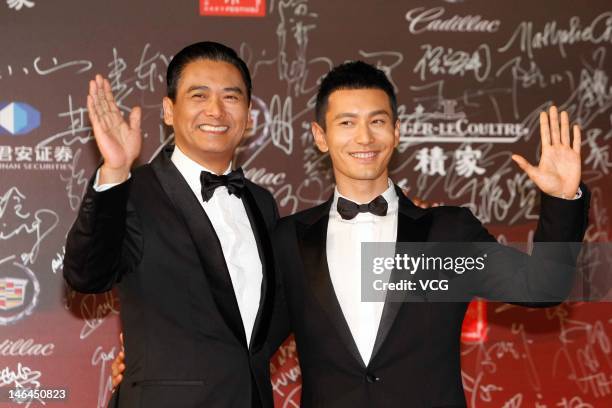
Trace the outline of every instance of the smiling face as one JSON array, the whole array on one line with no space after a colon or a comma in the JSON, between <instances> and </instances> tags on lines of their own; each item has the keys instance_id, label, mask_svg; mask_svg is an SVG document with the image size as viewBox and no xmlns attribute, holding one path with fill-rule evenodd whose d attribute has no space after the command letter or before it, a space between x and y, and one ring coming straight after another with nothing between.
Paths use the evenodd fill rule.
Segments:
<instances>
[{"instance_id":1,"label":"smiling face","mask_svg":"<svg viewBox=\"0 0 612 408\"><path fill-rule=\"evenodd\" d=\"M178 83L175 102L166 96L163 101L164 122L174 128L175 143L188 157L207 168L220 174L227 168L245 132L249 118L249 104L245 84L238 69L230 63L205 59L200 59L188 63L183 69Z\"/></svg>"},{"instance_id":2,"label":"smiling face","mask_svg":"<svg viewBox=\"0 0 612 408\"><path fill-rule=\"evenodd\" d=\"M337 187L343 195L355 189L372 191L376 196L387 189L388 165L394 149L399 144L399 121L394 122L389 96L381 89L339 89L330 94L325 115L325 130L316 122L311 125L317 147L323 152L328 152L332 161Z\"/></svg>"}]
</instances>

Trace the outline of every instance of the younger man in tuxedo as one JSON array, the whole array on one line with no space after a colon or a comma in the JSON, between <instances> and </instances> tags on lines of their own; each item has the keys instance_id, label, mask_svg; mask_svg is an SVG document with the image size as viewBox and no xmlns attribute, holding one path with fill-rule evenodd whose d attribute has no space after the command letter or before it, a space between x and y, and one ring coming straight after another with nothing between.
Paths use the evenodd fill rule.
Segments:
<instances>
[{"instance_id":1,"label":"younger man in tuxedo","mask_svg":"<svg viewBox=\"0 0 612 408\"><path fill-rule=\"evenodd\" d=\"M349 62L334 68L321 83L316 102L316 121L311 124L316 146L331 157L336 184L334 195L325 203L280 220L273 235L273 244L278 271L283 280L288 313L297 344L303 380L301 406L306 407L464 407L465 402L460 373L460 333L467 302L385 302L363 302L361 295L361 242L492 242L487 261L491 268L483 271L470 290L473 295L498 299L533 299L550 289L547 284L567 286L574 268L556 268L576 261L571 255L555 252L559 259L550 259L550 268L534 270L527 256L499 245L469 210L457 207L418 208L389 180L388 163L401 135L393 87L382 71L362 62ZM542 191L541 214L535 237L535 241L580 242L586 227L587 193L574 200L580 184L580 130L576 125L571 145L567 112L560 115L553 106L549 115L541 114L542 157L537 168L518 155L512 157Z\"/></svg>"}]
</instances>

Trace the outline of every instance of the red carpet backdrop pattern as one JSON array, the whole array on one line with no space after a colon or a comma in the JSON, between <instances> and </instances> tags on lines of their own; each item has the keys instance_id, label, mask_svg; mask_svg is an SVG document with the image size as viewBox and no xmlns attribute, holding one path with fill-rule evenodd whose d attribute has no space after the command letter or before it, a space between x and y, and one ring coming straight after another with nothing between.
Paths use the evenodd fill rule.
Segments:
<instances>
[{"instance_id":1,"label":"red carpet backdrop pattern","mask_svg":"<svg viewBox=\"0 0 612 408\"><path fill-rule=\"evenodd\" d=\"M318 81L333 65L358 58L383 68L396 87L400 106L401 141L392 165L392 178L415 196L434 202L466 206L502 241L529 241L538 215L538 192L509 156L516 151L535 163L539 152L538 113L553 103L570 113L570 117L583 127L583 178L593 191L587 241L610 242L612 147L612 11L609 0L574 1L408 0L215 0L149 1L0 0L0 391L18 386L67 389L68 399L62 402L45 401L46 406L105 407L110 395L110 364L118 351L120 302L114 293L81 296L68 289L62 279L63 245L88 181L100 161L86 112L87 82L98 72L108 77L123 112L136 105L143 107L144 150L140 163L148 162L173 135L160 121L166 67L174 53L189 43L211 39L233 46L247 62L254 80L253 126L235 158L253 181L273 191L284 216L324 201L334 191L329 159L315 151L309 129ZM538 310L476 301L470 308L463 332L463 379L469 407L587 408L612 406L611 303L576 303ZM271 362L277 407L299 407L300 373L294 340L288 339ZM419 373L406 373L406 381ZM28 406L44 406L38 400Z\"/></svg>"}]
</instances>

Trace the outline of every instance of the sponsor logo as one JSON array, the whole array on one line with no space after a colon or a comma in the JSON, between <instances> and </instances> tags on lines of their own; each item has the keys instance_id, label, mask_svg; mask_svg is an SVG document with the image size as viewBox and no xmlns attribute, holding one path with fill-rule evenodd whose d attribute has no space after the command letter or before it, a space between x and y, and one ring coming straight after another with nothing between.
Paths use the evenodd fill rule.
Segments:
<instances>
[{"instance_id":1,"label":"sponsor logo","mask_svg":"<svg viewBox=\"0 0 612 408\"><path fill-rule=\"evenodd\" d=\"M418 105L413 113L405 115L402 125L402 142L464 143L476 142L485 143L514 143L530 131L523 123L471 122L464 112L455 112L457 102L453 100L444 100L440 102L441 110L436 112L426 112L422 105Z\"/></svg>"},{"instance_id":2,"label":"sponsor logo","mask_svg":"<svg viewBox=\"0 0 612 408\"><path fill-rule=\"evenodd\" d=\"M409 10L406 14L405 18L409 25L409 31L413 34L420 34L428 31L433 32L469 32L492 33L497 32L501 24L500 19L489 20L480 15L468 15L464 16L456 15L449 17L444 16L445 12L445 7L438 7L426 9L425 7L420 7Z\"/></svg>"},{"instance_id":3,"label":"sponsor logo","mask_svg":"<svg viewBox=\"0 0 612 408\"><path fill-rule=\"evenodd\" d=\"M0 310L10 310L23 305L28 280L24 279L10 278L2 278L0 281Z\"/></svg>"},{"instance_id":4,"label":"sponsor logo","mask_svg":"<svg viewBox=\"0 0 612 408\"><path fill-rule=\"evenodd\" d=\"M229 16L252 17L261 17L265 16L265 11L266 5L265 0L200 0L200 15L207 16Z\"/></svg>"},{"instance_id":5,"label":"sponsor logo","mask_svg":"<svg viewBox=\"0 0 612 408\"><path fill-rule=\"evenodd\" d=\"M20 146L0 145L0 170L70 170L72 165L73 159L76 157L72 147L63 145L51 146Z\"/></svg>"},{"instance_id":6,"label":"sponsor logo","mask_svg":"<svg viewBox=\"0 0 612 408\"><path fill-rule=\"evenodd\" d=\"M0 134L20 135L24 135L29 133L40 126L40 112L28 104L21 102L0 102Z\"/></svg>"},{"instance_id":7,"label":"sponsor logo","mask_svg":"<svg viewBox=\"0 0 612 408\"><path fill-rule=\"evenodd\" d=\"M15 255L0 260L0 274L6 277L0 279L0 326L12 324L32 314L38 303L40 292L40 285L38 280L32 270L17 261Z\"/></svg>"}]
</instances>

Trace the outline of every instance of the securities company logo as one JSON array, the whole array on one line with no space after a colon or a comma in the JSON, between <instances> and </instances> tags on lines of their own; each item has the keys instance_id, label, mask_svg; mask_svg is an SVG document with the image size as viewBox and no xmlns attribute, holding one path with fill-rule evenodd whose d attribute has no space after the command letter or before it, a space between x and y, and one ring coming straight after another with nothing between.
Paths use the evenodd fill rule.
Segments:
<instances>
[{"instance_id":1,"label":"securities company logo","mask_svg":"<svg viewBox=\"0 0 612 408\"><path fill-rule=\"evenodd\" d=\"M32 314L37 305L41 289L39 281L31 269L16 260L16 256L10 256L0 260L0 274L4 275L0 280L0 326L4 326L15 323Z\"/></svg>"},{"instance_id":2,"label":"securities company logo","mask_svg":"<svg viewBox=\"0 0 612 408\"><path fill-rule=\"evenodd\" d=\"M0 134L20 135L24 135L39 127L40 125L40 112L28 104L21 102L0 102Z\"/></svg>"},{"instance_id":3,"label":"securities company logo","mask_svg":"<svg viewBox=\"0 0 612 408\"><path fill-rule=\"evenodd\" d=\"M229 16L252 17L261 17L265 16L265 10L266 4L265 0L200 0L200 15L207 16Z\"/></svg>"}]
</instances>

